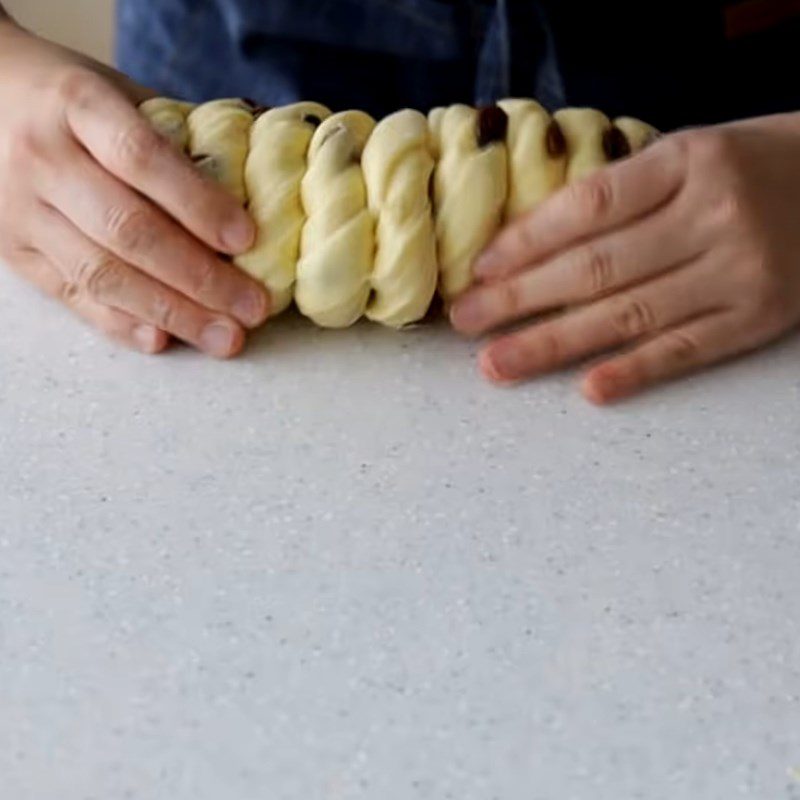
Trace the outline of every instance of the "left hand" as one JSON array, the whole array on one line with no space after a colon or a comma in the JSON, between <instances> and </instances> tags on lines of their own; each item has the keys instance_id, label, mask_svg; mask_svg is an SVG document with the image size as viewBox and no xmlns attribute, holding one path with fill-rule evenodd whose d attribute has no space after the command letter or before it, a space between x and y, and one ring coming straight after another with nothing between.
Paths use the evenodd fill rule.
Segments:
<instances>
[{"instance_id":1,"label":"left hand","mask_svg":"<svg viewBox=\"0 0 800 800\"><path fill-rule=\"evenodd\" d=\"M484 348L479 360L485 376L499 383L515 382L612 350L622 350L588 368L581 387L586 398L601 404L630 396L651 385L761 346L800 323L800 114L789 114L679 132L665 137L634 158L614 164L562 190L502 231L474 266L478 284L455 302L450 315L455 329L474 336L543 312L548 317L495 339Z\"/></svg>"}]
</instances>

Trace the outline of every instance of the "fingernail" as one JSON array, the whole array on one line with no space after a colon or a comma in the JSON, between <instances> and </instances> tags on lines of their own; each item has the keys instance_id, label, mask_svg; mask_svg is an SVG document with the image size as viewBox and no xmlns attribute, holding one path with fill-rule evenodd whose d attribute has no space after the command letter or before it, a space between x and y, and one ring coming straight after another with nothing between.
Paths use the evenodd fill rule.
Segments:
<instances>
[{"instance_id":1,"label":"fingernail","mask_svg":"<svg viewBox=\"0 0 800 800\"><path fill-rule=\"evenodd\" d=\"M481 254L476 261L473 268L473 274L479 278L485 278L498 271L503 263L502 259L493 251L489 250Z\"/></svg>"},{"instance_id":2,"label":"fingernail","mask_svg":"<svg viewBox=\"0 0 800 800\"><path fill-rule=\"evenodd\" d=\"M589 400L598 404L605 404L625 397L629 392L631 387L625 376L616 371L606 370L601 367L599 371L590 374L584 384L584 389Z\"/></svg>"},{"instance_id":3,"label":"fingernail","mask_svg":"<svg viewBox=\"0 0 800 800\"><path fill-rule=\"evenodd\" d=\"M212 355L220 357L225 357L232 353L234 346L235 333L230 326L219 322L212 322L203 329L200 339L202 348L207 352Z\"/></svg>"},{"instance_id":4,"label":"fingernail","mask_svg":"<svg viewBox=\"0 0 800 800\"><path fill-rule=\"evenodd\" d=\"M234 253L240 253L246 251L251 246L254 236L254 225L251 219L243 214L228 222L222 232L223 241L228 250Z\"/></svg>"},{"instance_id":5,"label":"fingernail","mask_svg":"<svg viewBox=\"0 0 800 800\"><path fill-rule=\"evenodd\" d=\"M232 307L232 312L241 322L250 327L258 326L265 321L269 313L269 302L268 297L265 292L257 289L249 289L237 297Z\"/></svg>"},{"instance_id":6,"label":"fingernail","mask_svg":"<svg viewBox=\"0 0 800 800\"><path fill-rule=\"evenodd\" d=\"M133 335L134 339L141 350L147 353L153 353L157 348L159 334L157 329L149 325L139 325L133 329Z\"/></svg>"},{"instance_id":7,"label":"fingernail","mask_svg":"<svg viewBox=\"0 0 800 800\"><path fill-rule=\"evenodd\" d=\"M519 347L511 344L496 344L484 353L483 363L489 374L495 381L507 381L517 379L520 375L524 365L523 355Z\"/></svg>"},{"instance_id":8,"label":"fingernail","mask_svg":"<svg viewBox=\"0 0 800 800\"><path fill-rule=\"evenodd\" d=\"M479 329L481 324L484 310L484 304L479 293L473 293L465 296L455 302L450 311L450 320L453 326L457 329L465 332Z\"/></svg>"}]
</instances>

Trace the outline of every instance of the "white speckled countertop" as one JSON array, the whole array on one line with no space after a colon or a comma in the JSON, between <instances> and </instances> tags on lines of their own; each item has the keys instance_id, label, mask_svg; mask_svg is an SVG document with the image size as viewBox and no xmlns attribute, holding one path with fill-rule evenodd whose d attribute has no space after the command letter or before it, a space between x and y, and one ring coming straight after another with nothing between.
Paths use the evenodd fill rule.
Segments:
<instances>
[{"instance_id":1,"label":"white speckled countertop","mask_svg":"<svg viewBox=\"0 0 800 800\"><path fill-rule=\"evenodd\" d=\"M708 800L800 798L800 340L793 339L768 352L618 408L598 411L578 398L571 376L553 377L514 391L492 389L475 377L470 347L442 328L398 334L365 325L343 333L320 332L299 320L280 320L237 362L217 363L182 349L153 360L116 349L3 273L0 284L0 794L1 800L416 800Z\"/></svg>"}]
</instances>

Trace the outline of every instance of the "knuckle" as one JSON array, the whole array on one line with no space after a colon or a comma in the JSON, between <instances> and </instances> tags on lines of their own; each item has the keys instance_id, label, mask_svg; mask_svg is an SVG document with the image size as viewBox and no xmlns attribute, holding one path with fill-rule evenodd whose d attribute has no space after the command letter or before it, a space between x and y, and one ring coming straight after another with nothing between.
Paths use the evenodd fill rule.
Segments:
<instances>
[{"instance_id":1,"label":"knuckle","mask_svg":"<svg viewBox=\"0 0 800 800\"><path fill-rule=\"evenodd\" d=\"M516 248L523 254L528 252L534 249L536 245L535 235L533 230L534 218L531 213L522 218L517 224Z\"/></svg>"},{"instance_id":2,"label":"knuckle","mask_svg":"<svg viewBox=\"0 0 800 800\"><path fill-rule=\"evenodd\" d=\"M603 220L608 214L614 203L614 192L611 184L606 175L599 173L575 184L572 189L572 200L582 217L591 222L598 222Z\"/></svg>"},{"instance_id":3,"label":"knuckle","mask_svg":"<svg viewBox=\"0 0 800 800\"><path fill-rule=\"evenodd\" d=\"M219 265L209 258L205 258L200 260L197 266L192 272L191 283L189 288L192 294L196 297L206 297L211 296L217 293L219 285Z\"/></svg>"},{"instance_id":4,"label":"knuckle","mask_svg":"<svg viewBox=\"0 0 800 800\"><path fill-rule=\"evenodd\" d=\"M505 316L511 317L516 316L520 313L520 294L517 282L512 280L508 280L497 285L496 289L498 310Z\"/></svg>"},{"instance_id":5,"label":"knuckle","mask_svg":"<svg viewBox=\"0 0 800 800\"><path fill-rule=\"evenodd\" d=\"M722 128L711 128L689 132L686 137L687 147L691 156L705 168L717 170L727 167L733 162L736 157L735 139L731 133Z\"/></svg>"},{"instance_id":6,"label":"knuckle","mask_svg":"<svg viewBox=\"0 0 800 800\"><path fill-rule=\"evenodd\" d=\"M10 135L8 147L8 164L13 169L19 170L28 169L32 161L41 159L44 151L39 135L30 127L23 127Z\"/></svg>"},{"instance_id":7,"label":"knuckle","mask_svg":"<svg viewBox=\"0 0 800 800\"><path fill-rule=\"evenodd\" d=\"M106 213L105 227L110 239L117 245L127 251L137 251L145 249L152 236L152 221L149 213L141 208L126 208L113 205Z\"/></svg>"},{"instance_id":8,"label":"knuckle","mask_svg":"<svg viewBox=\"0 0 800 800\"><path fill-rule=\"evenodd\" d=\"M163 330L174 330L176 320L177 310L175 305L170 297L164 291L155 291L151 299L150 308L151 316L150 321L159 328Z\"/></svg>"},{"instance_id":9,"label":"knuckle","mask_svg":"<svg viewBox=\"0 0 800 800\"><path fill-rule=\"evenodd\" d=\"M748 223L749 216L746 202L742 194L733 190L727 190L711 207L712 224L717 228L725 230L735 227L741 229Z\"/></svg>"},{"instance_id":10,"label":"knuckle","mask_svg":"<svg viewBox=\"0 0 800 800\"><path fill-rule=\"evenodd\" d=\"M96 87L97 76L89 70L79 67L74 67L62 72L55 83L55 91L58 98L68 105L83 104L88 96Z\"/></svg>"},{"instance_id":11,"label":"knuckle","mask_svg":"<svg viewBox=\"0 0 800 800\"><path fill-rule=\"evenodd\" d=\"M66 302L71 303L82 297L88 297L95 300L104 300L114 296L120 282L121 278L117 262L109 253L98 253L89 256L78 263L69 277L64 283L62 289L62 297Z\"/></svg>"},{"instance_id":12,"label":"knuckle","mask_svg":"<svg viewBox=\"0 0 800 800\"><path fill-rule=\"evenodd\" d=\"M754 312L768 325L782 321L792 314L796 301L792 293L785 290L782 284L773 273L765 257L753 260L750 267L750 276L747 282L749 295Z\"/></svg>"},{"instance_id":13,"label":"knuckle","mask_svg":"<svg viewBox=\"0 0 800 800\"><path fill-rule=\"evenodd\" d=\"M562 344L555 330L549 329L543 329L539 334L537 343L538 359L544 369L551 369L557 367L563 363L564 359L564 353Z\"/></svg>"},{"instance_id":14,"label":"knuckle","mask_svg":"<svg viewBox=\"0 0 800 800\"><path fill-rule=\"evenodd\" d=\"M112 145L112 157L116 165L123 170L130 170L134 172L140 172L146 169L152 161L154 154L164 146L164 142L145 121L122 128L117 135Z\"/></svg>"},{"instance_id":15,"label":"knuckle","mask_svg":"<svg viewBox=\"0 0 800 800\"><path fill-rule=\"evenodd\" d=\"M618 297L613 304L611 311L611 324L616 332L625 339L637 338L656 329L656 321L651 306L646 301L631 295Z\"/></svg>"},{"instance_id":16,"label":"knuckle","mask_svg":"<svg viewBox=\"0 0 800 800\"><path fill-rule=\"evenodd\" d=\"M579 274L578 278L579 284L590 297L602 295L614 285L615 279L615 270L613 260L610 254L607 250L589 246L583 253L578 263Z\"/></svg>"},{"instance_id":17,"label":"knuckle","mask_svg":"<svg viewBox=\"0 0 800 800\"><path fill-rule=\"evenodd\" d=\"M691 335L684 331L676 330L665 333L665 347L668 358L672 366L677 367L689 366L697 362L699 354L699 346L697 340Z\"/></svg>"}]
</instances>

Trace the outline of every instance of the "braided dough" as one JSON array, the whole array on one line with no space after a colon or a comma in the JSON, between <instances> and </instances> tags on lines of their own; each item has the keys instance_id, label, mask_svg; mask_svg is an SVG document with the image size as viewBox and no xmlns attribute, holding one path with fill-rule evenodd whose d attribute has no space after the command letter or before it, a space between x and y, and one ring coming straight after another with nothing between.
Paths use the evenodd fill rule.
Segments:
<instances>
[{"instance_id":1,"label":"braided dough","mask_svg":"<svg viewBox=\"0 0 800 800\"><path fill-rule=\"evenodd\" d=\"M301 235L306 218L300 195L301 182L307 170L307 153L314 131L330 114L330 110L319 104L306 102L269 110L257 119L251 131L249 156L246 161L244 177L250 212L257 226L257 238L252 250L236 259L236 264L266 285L271 293L273 314L280 313L288 307L293 299Z\"/></svg>"},{"instance_id":2,"label":"braided dough","mask_svg":"<svg viewBox=\"0 0 800 800\"><path fill-rule=\"evenodd\" d=\"M240 99L215 100L198 106L156 97L140 105L141 112L174 147L190 156L202 171L230 191L250 211L259 233L252 249L235 260L237 265L269 287L275 315L295 302L300 312L323 327L346 327L363 317L397 329L424 318L437 288L447 303L472 284L472 263L505 222L527 212L569 182L580 180L613 161L640 152L659 136L655 128L630 116L611 120L596 109L566 108L551 115L539 104L529 99L507 99L481 110L462 105L433 109L428 116L406 109L377 122L359 110L333 114L323 105L308 102L267 110Z\"/></svg>"},{"instance_id":3,"label":"braided dough","mask_svg":"<svg viewBox=\"0 0 800 800\"><path fill-rule=\"evenodd\" d=\"M445 109L434 109L428 117L434 149L438 159L434 180L434 200L440 267L440 284L443 297L450 299L467 289L472 281L472 264L500 226L507 194L507 150L504 141L493 141L481 147L477 135L479 111L463 105L455 105Z\"/></svg>"},{"instance_id":4,"label":"braided dough","mask_svg":"<svg viewBox=\"0 0 800 800\"><path fill-rule=\"evenodd\" d=\"M307 171L301 185L302 200L307 216L302 235L301 254L297 267L295 300L300 311L319 325L325 327L347 327L364 315L370 291L369 281L374 253L374 224L367 206L366 189L359 159L376 122L361 111L346 111L329 117L316 131L310 144Z\"/></svg>"},{"instance_id":5,"label":"braided dough","mask_svg":"<svg viewBox=\"0 0 800 800\"><path fill-rule=\"evenodd\" d=\"M140 106L140 110L149 120L151 125L175 147L182 151L188 150L189 140L189 131L187 123L188 114L196 107L192 104L156 97L143 102Z\"/></svg>"},{"instance_id":6,"label":"braided dough","mask_svg":"<svg viewBox=\"0 0 800 800\"><path fill-rule=\"evenodd\" d=\"M426 314L436 289L438 273L436 241L429 188L435 162L430 149L427 122L423 114L410 110L403 110L386 118L377 125L365 147L362 162L370 210L377 223L374 262L371 278L372 297L365 314L370 320L394 327L401 327L419 320Z\"/></svg>"}]
</instances>

